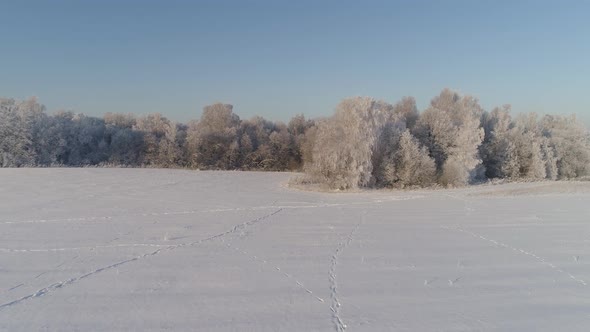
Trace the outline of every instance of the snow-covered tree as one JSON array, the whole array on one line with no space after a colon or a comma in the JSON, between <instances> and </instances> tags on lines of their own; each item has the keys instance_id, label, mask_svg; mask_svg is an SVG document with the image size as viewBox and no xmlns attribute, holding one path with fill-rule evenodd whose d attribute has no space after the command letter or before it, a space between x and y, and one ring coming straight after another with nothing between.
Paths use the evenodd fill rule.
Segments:
<instances>
[{"instance_id":1,"label":"snow-covered tree","mask_svg":"<svg viewBox=\"0 0 590 332\"><path fill-rule=\"evenodd\" d=\"M212 105L204 107L202 116L194 128L195 132L190 135L191 145L195 150L192 157L193 163L199 167L217 169L234 169L240 166L235 163L235 154L231 151L235 151L236 143L238 140L238 131L240 120L238 116L233 113L233 105L217 103Z\"/></svg>"},{"instance_id":2,"label":"snow-covered tree","mask_svg":"<svg viewBox=\"0 0 590 332\"><path fill-rule=\"evenodd\" d=\"M314 146L316 142L318 131L319 123L324 120L317 120L314 125L307 129L304 136L301 140L300 145L301 157L303 165L303 169L307 172L309 172L309 170L313 165L313 156Z\"/></svg>"},{"instance_id":3,"label":"snow-covered tree","mask_svg":"<svg viewBox=\"0 0 590 332\"><path fill-rule=\"evenodd\" d=\"M176 133L176 124L172 123L165 117L158 113L140 117L136 121L133 130L143 133L143 159L142 163L148 165L153 165L167 167L170 160L170 149L174 150ZM172 153L177 153L173 151Z\"/></svg>"},{"instance_id":4,"label":"snow-covered tree","mask_svg":"<svg viewBox=\"0 0 590 332\"><path fill-rule=\"evenodd\" d=\"M415 125L419 117L419 113L418 109L416 105L416 100L412 97L403 97L401 101L397 102L394 106L394 111L400 118L404 120L408 129L412 129Z\"/></svg>"},{"instance_id":5,"label":"snow-covered tree","mask_svg":"<svg viewBox=\"0 0 590 332\"><path fill-rule=\"evenodd\" d=\"M478 150L484 138L484 131L480 121L483 111L476 99L470 96L462 96L446 88L431 101L431 106L422 114L413 131L415 135L429 150L436 163L440 173L440 180L442 184L455 186L466 184L475 177L476 168L481 164Z\"/></svg>"},{"instance_id":6,"label":"snow-covered tree","mask_svg":"<svg viewBox=\"0 0 590 332\"><path fill-rule=\"evenodd\" d=\"M544 150L552 150L558 170L558 177L564 179L590 175L590 144L588 140L588 131L581 122L579 122L575 116L563 117L565 116L548 116L543 117L541 123L542 131L547 140L543 142L544 144Z\"/></svg>"},{"instance_id":7,"label":"snow-covered tree","mask_svg":"<svg viewBox=\"0 0 590 332\"><path fill-rule=\"evenodd\" d=\"M270 135L276 130L275 124L259 116L256 116L252 118L241 122L239 130L239 140L238 140L240 151L241 165L243 169L271 169L276 162L275 156L272 155L270 139Z\"/></svg>"},{"instance_id":8,"label":"snow-covered tree","mask_svg":"<svg viewBox=\"0 0 590 332\"><path fill-rule=\"evenodd\" d=\"M365 97L356 97L343 100L337 107L335 114L325 121L319 123L313 150L312 164L308 171L322 182L334 189L346 189L367 186L371 184L373 168L372 159L374 150L383 129L394 117L393 106L384 102Z\"/></svg>"},{"instance_id":9,"label":"snow-covered tree","mask_svg":"<svg viewBox=\"0 0 590 332\"><path fill-rule=\"evenodd\" d=\"M503 174L501 178L518 179L520 176L520 166L517 147L513 141L508 142L506 151L502 158L502 162L500 170L500 174Z\"/></svg>"},{"instance_id":10,"label":"snow-covered tree","mask_svg":"<svg viewBox=\"0 0 590 332\"><path fill-rule=\"evenodd\" d=\"M429 151L423 146L419 142L407 129L400 136L395 151L383 160L383 177L382 182L384 185L401 187L414 186L428 186L436 183L436 170L435 161L429 155Z\"/></svg>"},{"instance_id":11,"label":"snow-covered tree","mask_svg":"<svg viewBox=\"0 0 590 332\"><path fill-rule=\"evenodd\" d=\"M506 105L501 108L496 108L489 113L486 112L482 117L482 124L485 131L485 137L482 145L480 149L487 178L518 178L520 174L518 163L518 157L516 152L516 148L510 136L510 132L512 125L512 120L510 114L510 106Z\"/></svg>"},{"instance_id":12,"label":"snow-covered tree","mask_svg":"<svg viewBox=\"0 0 590 332\"><path fill-rule=\"evenodd\" d=\"M291 152L294 154L293 161L295 164L293 169L301 169L303 165L304 161L304 146L306 143L306 134L310 128L314 127L315 124L314 121L306 119L303 114L294 116L289 122L288 125L288 129L289 133L293 138L294 150Z\"/></svg>"},{"instance_id":13,"label":"snow-covered tree","mask_svg":"<svg viewBox=\"0 0 590 332\"><path fill-rule=\"evenodd\" d=\"M205 107L200 120L185 124L175 123L158 114L139 117L107 112L102 119L68 111L60 111L52 115L44 114L44 107L33 98L22 101L0 97L0 166L6 167L64 165L73 166L111 164L135 166L148 165L163 167L189 167L214 169L303 170L314 180L321 182L332 188L343 189L371 186L409 186L430 184L434 178L440 183L453 186L464 185L485 173L486 178L566 179L590 175L590 134L575 117L549 116L539 119L534 113L511 118L509 105L484 113L476 99L446 89L431 101L430 106L420 115L413 98L405 97L394 105L364 97L346 99L339 104L334 115L325 119L308 120L302 115L294 116L287 125L257 117L242 121L233 112L233 106L219 103Z\"/></svg>"},{"instance_id":14,"label":"snow-covered tree","mask_svg":"<svg viewBox=\"0 0 590 332\"><path fill-rule=\"evenodd\" d=\"M396 166L400 166L395 163L396 152L400 149L400 140L403 133L406 129L405 116L396 113L394 117L384 125L378 138L372 153L372 159L373 169L372 174L375 185L380 186L392 186L397 180Z\"/></svg>"},{"instance_id":15,"label":"snow-covered tree","mask_svg":"<svg viewBox=\"0 0 590 332\"><path fill-rule=\"evenodd\" d=\"M179 125L170 121L164 128L164 136L159 140L158 155L158 165L164 167L169 167L180 166L183 164L182 141L181 137L182 133L179 129Z\"/></svg>"},{"instance_id":16,"label":"snow-covered tree","mask_svg":"<svg viewBox=\"0 0 590 332\"><path fill-rule=\"evenodd\" d=\"M514 143L519 167L519 177L531 180L538 180L547 178L547 168L542 149L543 140L537 116L535 113L520 114L515 120L514 126L510 131L510 140Z\"/></svg>"},{"instance_id":17,"label":"snow-covered tree","mask_svg":"<svg viewBox=\"0 0 590 332\"><path fill-rule=\"evenodd\" d=\"M542 158L545 162L546 174L546 178L553 180L557 180L559 173L558 164L558 160L555 149L551 144L550 138L543 137L541 141L541 146Z\"/></svg>"},{"instance_id":18,"label":"snow-covered tree","mask_svg":"<svg viewBox=\"0 0 590 332\"><path fill-rule=\"evenodd\" d=\"M133 130L137 121L135 116L131 114L125 114L105 113L104 120L106 128L105 133L105 139L109 146L109 155L108 162L113 164L120 165L138 166L142 163L143 139L143 133L139 131Z\"/></svg>"},{"instance_id":19,"label":"snow-covered tree","mask_svg":"<svg viewBox=\"0 0 590 332\"><path fill-rule=\"evenodd\" d=\"M43 118L44 106L38 103L35 97L22 101L17 101L13 99L0 98L0 166L7 167L32 166L36 164L36 156L35 141L37 137L39 125Z\"/></svg>"}]
</instances>

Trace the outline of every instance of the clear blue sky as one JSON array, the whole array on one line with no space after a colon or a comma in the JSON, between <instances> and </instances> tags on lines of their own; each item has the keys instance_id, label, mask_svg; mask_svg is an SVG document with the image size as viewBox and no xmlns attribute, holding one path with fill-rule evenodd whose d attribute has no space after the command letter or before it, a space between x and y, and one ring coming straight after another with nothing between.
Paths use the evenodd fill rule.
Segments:
<instances>
[{"instance_id":1,"label":"clear blue sky","mask_svg":"<svg viewBox=\"0 0 590 332\"><path fill-rule=\"evenodd\" d=\"M63 108L98 116L108 111L142 113L159 112L179 122L198 117L203 106L218 101L232 103L236 112L244 119L256 114L275 120L286 120L299 112L311 117L331 114L338 101L345 97L357 95L371 96L393 102L406 95L415 96L421 109L445 86L477 96L486 109L509 102L515 111L565 114L576 113L590 124L590 1L323 1L319 0L275 1L235 1L57 0L47 1L8 0L0 2L0 95L17 98L35 95L51 110Z\"/></svg>"}]
</instances>

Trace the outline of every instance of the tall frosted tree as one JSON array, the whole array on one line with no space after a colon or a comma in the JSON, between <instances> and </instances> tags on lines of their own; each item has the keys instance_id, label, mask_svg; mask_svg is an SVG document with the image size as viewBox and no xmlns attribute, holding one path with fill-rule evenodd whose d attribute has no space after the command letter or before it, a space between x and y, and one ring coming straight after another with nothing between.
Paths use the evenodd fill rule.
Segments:
<instances>
[{"instance_id":1,"label":"tall frosted tree","mask_svg":"<svg viewBox=\"0 0 590 332\"><path fill-rule=\"evenodd\" d=\"M190 135L191 144L195 149L192 157L193 163L199 167L213 169L233 169L238 166L235 162L234 154L235 150L235 144L238 140L238 131L240 123L239 117L233 113L233 106L228 104L218 103L204 107L202 115L199 121L194 128L195 131Z\"/></svg>"},{"instance_id":2,"label":"tall frosted tree","mask_svg":"<svg viewBox=\"0 0 590 332\"><path fill-rule=\"evenodd\" d=\"M22 101L17 101L13 99L0 98L0 166L9 167L30 166L35 165L37 156L35 146L39 129L40 122L43 118L44 107L38 103L36 98L32 98Z\"/></svg>"},{"instance_id":3,"label":"tall frosted tree","mask_svg":"<svg viewBox=\"0 0 590 332\"><path fill-rule=\"evenodd\" d=\"M137 166L142 164L142 152L144 145L144 135L142 131L133 130L137 121L135 116L131 114L124 114L106 113L104 116L105 127L105 139L109 146L109 155L108 162L115 165L122 165Z\"/></svg>"},{"instance_id":4,"label":"tall frosted tree","mask_svg":"<svg viewBox=\"0 0 590 332\"><path fill-rule=\"evenodd\" d=\"M590 143L588 137L588 131L581 122L579 122L575 116L553 116L547 115L541 121L542 132L546 139L543 143L544 150L549 150L553 152L559 178L566 179L590 175Z\"/></svg>"},{"instance_id":5,"label":"tall frosted tree","mask_svg":"<svg viewBox=\"0 0 590 332\"><path fill-rule=\"evenodd\" d=\"M557 180L559 175L558 163L559 159L557 157L556 152L554 148L551 144L551 140L547 137L543 137L541 141L541 147L542 157L545 163L546 174L546 178L552 180Z\"/></svg>"},{"instance_id":6,"label":"tall frosted tree","mask_svg":"<svg viewBox=\"0 0 590 332\"><path fill-rule=\"evenodd\" d=\"M373 169L372 174L375 185L380 186L393 186L397 181L397 176L396 167L399 166L395 161L396 152L400 149L400 140L406 128L405 116L395 112L394 115L383 127L377 141L372 153L372 159Z\"/></svg>"},{"instance_id":7,"label":"tall frosted tree","mask_svg":"<svg viewBox=\"0 0 590 332\"><path fill-rule=\"evenodd\" d=\"M306 141L306 135L310 129L310 128L314 127L315 123L313 120L309 120L305 118L303 114L294 116L289 122L288 125L288 130L290 134L293 138L293 142L295 146L293 152L295 155L294 157L295 169L301 169L304 161L304 152Z\"/></svg>"},{"instance_id":8,"label":"tall frosted tree","mask_svg":"<svg viewBox=\"0 0 590 332\"><path fill-rule=\"evenodd\" d=\"M184 165L182 148L183 148L182 137L183 133L180 129L179 125L173 122L166 123L164 130L164 134L159 143L158 152L159 150L158 159L158 164L163 167L169 167L180 166Z\"/></svg>"},{"instance_id":9,"label":"tall frosted tree","mask_svg":"<svg viewBox=\"0 0 590 332\"><path fill-rule=\"evenodd\" d=\"M259 116L256 116L247 120L241 121L238 133L238 145L242 168L247 169L272 169L276 163L276 160L272 153L271 148L270 136L276 129L275 124Z\"/></svg>"},{"instance_id":10,"label":"tall frosted tree","mask_svg":"<svg viewBox=\"0 0 590 332\"><path fill-rule=\"evenodd\" d=\"M403 97L401 101L397 102L394 106L394 113L398 115L402 119L403 119L406 125L406 128L411 129L414 127L420 115L418 109L416 105L416 101L414 97Z\"/></svg>"},{"instance_id":11,"label":"tall frosted tree","mask_svg":"<svg viewBox=\"0 0 590 332\"><path fill-rule=\"evenodd\" d=\"M371 184L373 168L372 155L382 131L386 124L394 118L393 108L391 104L365 97L357 97L343 100L337 107L335 113L331 118L319 123L316 135L316 142L313 148L312 164L309 169L312 175L316 177L333 189L345 189L363 187Z\"/></svg>"},{"instance_id":12,"label":"tall frosted tree","mask_svg":"<svg viewBox=\"0 0 590 332\"><path fill-rule=\"evenodd\" d=\"M542 145L543 141L537 115L533 113L519 115L515 120L514 125L510 132L510 140L514 143L519 167L519 177L531 180L538 180L547 178L547 172L546 161L543 156Z\"/></svg>"},{"instance_id":13,"label":"tall frosted tree","mask_svg":"<svg viewBox=\"0 0 590 332\"><path fill-rule=\"evenodd\" d=\"M428 149L420 144L418 140L411 134L409 130L405 130L400 136L396 148L383 162L383 184L396 187L419 186L428 186L436 183L436 170L435 161L429 155Z\"/></svg>"},{"instance_id":14,"label":"tall frosted tree","mask_svg":"<svg viewBox=\"0 0 590 332\"><path fill-rule=\"evenodd\" d=\"M158 113L156 113L138 118L133 128L136 131L143 133L143 164L167 167L170 161L169 149L175 146L176 124L172 123L165 117Z\"/></svg>"},{"instance_id":15,"label":"tall frosted tree","mask_svg":"<svg viewBox=\"0 0 590 332\"><path fill-rule=\"evenodd\" d=\"M481 160L479 156L479 149L484 137L484 129L480 127L483 110L476 99L470 96L462 96L446 88L431 101L431 106L422 114L413 131L418 138L429 150L435 161L440 174L440 180L442 184L456 186L465 185L475 177L477 167L481 165Z\"/></svg>"},{"instance_id":16,"label":"tall frosted tree","mask_svg":"<svg viewBox=\"0 0 590 332\"><path fill-rule=\"evenodd\" d=\"M510 136L510 132L512 125L512 119L510 113L510 106L506 105L501 108L496 108L489 113L485 113L482 117L482 122L485 133L484 141L480 149L482 158L486 169L486 176L489 178L518 178L520 174L518 162L518 156L516 152L516 148Z\"/></svg>"}]
</instances>

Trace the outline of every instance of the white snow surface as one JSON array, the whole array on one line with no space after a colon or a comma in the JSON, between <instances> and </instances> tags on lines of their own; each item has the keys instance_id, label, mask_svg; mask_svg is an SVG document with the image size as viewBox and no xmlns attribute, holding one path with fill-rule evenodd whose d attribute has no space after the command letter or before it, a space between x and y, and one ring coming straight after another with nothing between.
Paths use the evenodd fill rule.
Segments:
<instances>
[{"instance_id":1,"label":"white snow surface","mask_svg":"<svg viewBox=\"0 0 590 332\"><path fill-rule=\"evenodd\" d=\"M215 172L144 169L0 169L0 331L459 331L590 331L590 182L535 183L482 186L454 190L374 191L351 193L321 193L290 189L285 185L292 173Z\"/></svg>"}]
</instances>

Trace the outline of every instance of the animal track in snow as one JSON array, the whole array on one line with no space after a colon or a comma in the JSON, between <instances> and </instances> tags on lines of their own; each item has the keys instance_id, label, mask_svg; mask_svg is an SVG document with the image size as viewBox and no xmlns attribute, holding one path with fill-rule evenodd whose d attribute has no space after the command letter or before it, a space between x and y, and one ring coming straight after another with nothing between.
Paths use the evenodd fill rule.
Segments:
<instances>
[{"instance_id":1,"label":"animal track in snow","mask_svg":"<svg viewBox=\"0 0 590 332\"><path fill-rule=\"evenodd\" d=\"M435 278L429 279L424 280L424 285L427 286L428 286L434 282L438 280L438 279L436 276Z\"/></svg>"},{"instance_id":2,"label":"animal track in snow","mask_svg":"<svg viewBox=\"0 0 590 332\"><path fill-rule=\"evenodd\" d=\"M332 312L333 321L336 331L343 332L347 327L341 318L340 314L340 310L341 304L338 296L337 279L337 269L338 259L343 250L352 242L354 234L355 234L364 220L364 214L360 220L347 237L345 241L340 242L333 255L332 254L331 267L329 273L330 286L331 294L330 292L332 306L330 308Z\"/></svg>"},{"instance_id":3,"label":"animal track in snow","mask_svg":"<svg viewBox=\"0 0 590 332\"><path fill-rule=\"evenodd\" d=\"M273 216L282 211L282 209L278 209L278 210L249 221L236 225L227 231L202 239L192 242L166 246L157 249L157 250L111 264L94 270L79 276L70 278L66 280L60 281L38 290L34 293L27 295L15 300L6 303L0 304L0 311L7 308L29 300L41 297L54 291L58 290L105 271L113 269L129 263L141 260L149 257L158 255L165 250L169 251L183 247L194 246L206 242L218 239L244 229L248 227L261 222Z\"/></svg>"},{"instance_id":4,"label":"animal track in snow","mask_svg":"<svg viewBox=\"0 0 590 332\"><path fill-rule=\"evenodd\" d=\"M130 244L103 245L80 247L52 248L42 249L44 248L34 249L18 249L0 248L0 252L9 253L23 253L46 252L55 252L70 251L89 250L93 250L107 248L113 248L136 247L151 247L164 248L169 247L174 245L166 245L143 243L134 243Z\"/></svg>"},{"instance_id":5,"label":"animal track in snow","mask_svg":"<svg viewBox=\"0 0 590 332\"><path fill-rule=\"evenodd\" d=\"M17 224L42 223L52 223L78 221L93 221L110 220L119 218L138 217L163 216L167 216L188 215L202 213L231 212L282 209L308 209L332 207L344 207L361 205L367 205L409 200L423 198L423 196L418 195L416 196L406 196L392 197L370 201L355 202L349 203L329 203L298 205L270 205L251 207L225 208L221 208L197 210L171 211L160 212L140 213L119 215L105 216L95 216L67 218L45 219L15 220L10 220L0 221L0 225Z\"/></svg>"},{"instance_id":6,"label":"animal track in snow","mask_svg":"<svg viewBox=\"0 0 590 332\"><path fill-rule=\"evenodd\" d=\"M562 269L558 267L552 263L547 261L543 258L531 252L527 251L523 249L514 247L494 239L488 238L479 234L463 229L459 227L453 228L446 226L439 226L443 229L451 231L455 231L470 235L474 237L493 244L496 246L505 248L513 251L517 253L532 257L533 258L542 264L562 274L564 274L574 281L584 286L587 286L587 282Z\"/></svg>"},{"instance_id":7,"label":"animal track in snow","mask_svg":"<svg viewBox=\"0 0 590 332\"><path fill-rule=\"evenodd\" d=\"M305 286L305 285L292 275L288 273L283 271L279 266L269 264L267 260L260 259L258 256L248 254L246 251L242 250L237 247L233 246L229 243L225 245L229 248L233 248L237 252L242 254L248 257L249 259L254 261L261 265L265 265L269 266L274 270L281 274L283 276L295 282L296 285L307 293L311 295L318 301L324 303L325 301L324 299L318 296L314 295L314 292Z\"/></svg>"},{"instance_id":8,"label":"animal track in snow","mask_svg":"<svg viewBox=\"0 0 590 332\"><path fill-rule=\"evenodd\" d=\"M449 286L454 286L454 284L456 284L460 279L461 281L462 277L458 277L458 278L452 280L450 279L448 280Z\"/></svg>"}]
</instances>

